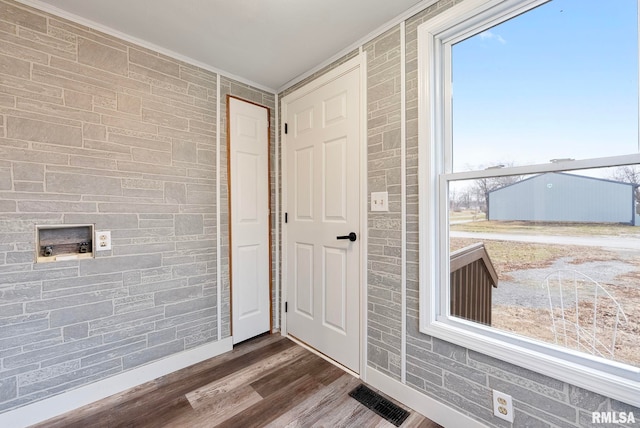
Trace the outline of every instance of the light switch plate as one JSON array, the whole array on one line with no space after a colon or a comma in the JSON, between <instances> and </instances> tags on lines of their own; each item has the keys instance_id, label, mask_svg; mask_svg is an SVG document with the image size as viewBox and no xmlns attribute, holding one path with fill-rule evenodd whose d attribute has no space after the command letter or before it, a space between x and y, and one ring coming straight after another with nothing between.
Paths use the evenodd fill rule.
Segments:
<instances>
[{"instance_id":1,"label":"light switch plate","mask_svg":"<svg viewBox=\"0 0 640 428\"><path fill-rule=\"evenodd\" d=\"M389 211L388 198L388 192L371 192L371 211Z\"/></svg>"}]
</instances>

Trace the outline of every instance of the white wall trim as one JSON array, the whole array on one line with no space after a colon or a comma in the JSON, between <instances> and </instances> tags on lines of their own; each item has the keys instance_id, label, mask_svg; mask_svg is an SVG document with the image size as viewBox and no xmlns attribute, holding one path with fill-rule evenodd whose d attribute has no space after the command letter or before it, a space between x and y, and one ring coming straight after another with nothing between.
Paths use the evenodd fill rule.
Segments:
<instances>
[{"instance_id":1,"label":"white wall trim","mask_svg":"<svg viewBox=\"0 0 640 428\"><path fill-rule=\"evenodd\" d=\"M290 104L290 103L312 92L316 89L341 76L341 75L361 66L361 57L358 55L324 74L320 76L282 98L282 105ZM286 118L283 111L283 122ZM286 137L283 137L283 142L286 143Z\"/></svg>"},{"instance_id":2,"label":"white wall trim","mask_svg":"<svg viewBox=\"0 0 640 428\"><path fill-rule=\"evenodd\" d=\"M222 293L221 280L222 277L221 272L221 217L220 178L221 178L220 167L221 145L220 126L221 121L220 116L220 108L221 104L220 97L221 93L220 86L221 81L220 74L217 74L216 93L216 144L216 250L216 276L217 280L216 284L217 292L217 337L220 341L222 334L221 293Z\"/></svg>"},{"instance_id":3,"label":"white wall trim","mask_svg":"<svg viewBox=\"0 0 640 428\"><path fill-rule=\"evenodd\" d=\"M0 414L0 426L16 428L25 427L38 423L134 387L232 350L232 337L200 346L139 367L52 397Z\"/></svg>"},{"instance_id":4,"label":"white wall trim","mask_svg":"<svg viewBox=\"0 0 640 428\"><path fill-rule=\"evenodd\" d=\"M102 32L109 35L168 56L203 69L216 73L245 84L272 94L277 92L273 89L217 68L192 58L135 37L112 28L74 14L38 0L15 0L23 4L54 15Z\"/></svg>"},{"instance_id":5,"label":"white wall trim","mask_svg":"<svg viewBox=\"0 0 640 428\"><path fill-rule=\"evenodd\" d=\"M401 135L400 140L401 162L401 251L401 382L406 384L407 319L407 252L407 227L406 223L407 201L406 146L406 26L404 20L400 25L401 90Z\"/></svg>"},{"instance_id":6,"label":"white wall trim","mask_svg":"<svg viewBox=\"0 0 640 428\"><path fill-rule=\"evenodd\" d=\"M287 82L276 91L280 93L305 79L353 51L360 48L366 43L374 39L385 32L410 18L435 3L439 0L423 0L412 7L389 21L368 34L337 53L328 59L319 64L315 67Z\"/></svg>"},{"instance_id":7,"label":"white wall trim","mask_svg":"<svg viewBox=\"0 0 640 428\"><path fill-rule=\"evenodd\" d=\"M359 234L361 242L360 251L361 262L360 285L360 337L361 341L360 348L360 378L366 382L367 378L367 357L368 353L367 348L368 339L367 335L368 327L367 307L368 275L368 199L368 156L367 133L368 124L367 121L367 79L368 75L367 64L367 53L361 45L359 49L360 65L360 93L361 97L360 112L361 127L360 162L360 229Z\"/></svg>"},{"instance_id":8,"label":"white wall trim","mask_svg":"<svg viewBox=\"0 0 640 428\"><path fill-rule=\"evenodd\" d=\"M447 427L484 428L487 426L478 421L444 404L440 401L434 399L404 384L385 375L369 366L367 370L368 376L367 383L383 393L404 404L440 425Z\"/></svg>"},{"instance_id":9,"label":"white wall trim","mask_svg":"<svg viewBox=\"0 0 640 428\"><path fill-rule=\"evenodd\" d=\"M223 70L176 52L101 24L94 21L66 11L39 0L16 0L17 2L71 21L102 32L109 35L168 56L203 69L213 72L272 94L280 93L349 53L359 48L359 47L438 1L439 0L423 0L409 9L334 55L308 71L287 82L278 89L268 87Z\"/></svg>"},{"instance_id":10,"label":"white wall trim","mask_svg":"<svg viewBox=\"0 0 640 428\"><path fill-rule=\"evenodd\" d=\"M280 224L282 224L281 241L282 246L281 255L281 294L280 311L281 315L280 326L281 334L287 337L287 317L285 309L287 297L287 284L288 280L287 265L287 259L288 255L286 242L288 238L287 229L285 222L285 216L287 213L287 194L286 189L287 177L286 139L284 128L287 117L287 111L286 96L280 100L281 111L282 117L280 121L280 134L282 138L280 144L281 152L281 163L282 187L280 191L280 195L282 200L282 209L280 213Z\"/></svg>"},{"instance_id":11,"label":"white wall trim","mask_svg":"<svg viewBox=\"0 0 640 428\"><path fill-rule=\"evenodd\" d=\"M280 215L280 153L280 119L279 96L277 93L275 96L275 126L274 130L275 136L275 218L275 260L275 302L274 306L275 312L274 332L280 330L280 304L281 290L280 277L281 273L280 252L280 226L281 222Z\"/></svg>"}]
</instances>

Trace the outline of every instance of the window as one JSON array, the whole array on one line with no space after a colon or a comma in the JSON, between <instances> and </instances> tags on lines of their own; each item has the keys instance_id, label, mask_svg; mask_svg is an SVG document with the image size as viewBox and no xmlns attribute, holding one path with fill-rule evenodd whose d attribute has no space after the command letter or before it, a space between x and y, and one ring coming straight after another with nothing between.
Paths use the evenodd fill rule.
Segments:
<instances>
[{"instance_id":1,"label":"window","mask_svg":"<svg viewBox=\"0 0 640 428\"><path fill-rule=\"evenodd\" d=\"M640 334L640 196L638 24L638 0L606 2L595 0L466 0L421 25L418 30L420 104L419 109L421 331L640 407Z\"/></svg>"}]
</instances>

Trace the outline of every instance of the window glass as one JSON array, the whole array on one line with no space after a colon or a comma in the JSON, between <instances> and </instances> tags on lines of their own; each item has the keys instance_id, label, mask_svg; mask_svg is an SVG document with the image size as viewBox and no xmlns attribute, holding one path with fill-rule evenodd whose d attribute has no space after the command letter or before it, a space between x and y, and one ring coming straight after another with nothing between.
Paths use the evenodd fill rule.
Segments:
<instances>
[{"instance_id":1,"label":"window glass","mask_svg":"<svg viewBox=\"0 0 640 428\"><path fill-rule=\"evenodd\" d=\"M640 354L636 351L640 342L640 165L638 129L638 0L507 0L460 3L418 27L419 99L420 251L420 331L636 406L640 405Z\"/></svg>"},{"instance_id":2,"label":"window glass","mask_svg":"<svg viewBox=\"0 0 640 428\"><path fill-rule=\"evenodd\" d=\"M549 172L538 174L453 181L449 181L450 315L485 324L504 331L640 367L640 334L640 205L640 165L584 170L572 172Z\"/></svg>"},{"instance_id":3,"label":"window glass","mask_svg":"<svg viewBox=\"0 0 640 428\"><path fill-rule=\"evenodd\" d=\"M453 172L476 170L498 165L526 165L546 163L553 159L583 159L628 154L638 151L638 13L636 0L554 0L466 39L452 46L452 92Z\"/></svg>"}]
</instances>

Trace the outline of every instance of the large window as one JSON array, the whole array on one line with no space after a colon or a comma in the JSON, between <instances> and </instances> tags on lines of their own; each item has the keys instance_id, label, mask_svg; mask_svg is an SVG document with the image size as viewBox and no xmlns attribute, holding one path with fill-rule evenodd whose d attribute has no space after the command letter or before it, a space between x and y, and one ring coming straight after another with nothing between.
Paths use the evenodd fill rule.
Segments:
<instances>
[{"instance_id":1,"label":"large window","mask_svg":"<svg viewBox=\"0 0 640 428\"><path fill-rule=\"evenodd\" d=\"M421 327L422 331L640 407L640 226L640 186L638 54L638 0L507 0L501 1L467 0L419 26L421 258Z\"/></svg>"}]
</instances>

